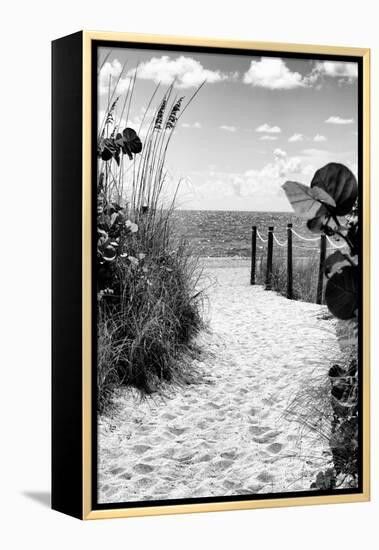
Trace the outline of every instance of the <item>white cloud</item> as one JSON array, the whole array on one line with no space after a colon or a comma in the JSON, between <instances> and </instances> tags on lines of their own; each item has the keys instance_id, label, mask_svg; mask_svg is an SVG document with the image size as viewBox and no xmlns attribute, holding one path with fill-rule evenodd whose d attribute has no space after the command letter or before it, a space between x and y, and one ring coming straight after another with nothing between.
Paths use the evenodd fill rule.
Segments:
<instances>
[{"instance_id":1,"label":"white cloud","mask_svg":"<svg viewBox=\"0 0 379 550\"><path fill-rule=\"evenodd\" d=\"M273 153L275 158L283 158L287 157L287 153L283 150L279 148L276 148Z\"/></svg>"},{"instance_id":2,"label":"white cloud","mask_svg":"<svg viewBox=\"0 0 379 550\"><path fill-rule=\"evenodd\" d=\"M256 132L271 133L281 133L281 128L277 126L270 126L269 124L265 123L256 128Z\"/></svg>"},{"instance_id":3,"label":"white cloud","mask_svg":"<svg viewBox=\"0 0 379 550\"><path fill-rule=\"evenodd\" d=\"M202 126L200 122L195 122L193 123L183 123L180 125L184 128L191 128L198 129L202 128Z\"/></svg>"},{"instance_id":4,"label":"white cloud","mask_svg":"<svg viewBox=\"0 0 379 550\"><path fill-rule=\"evenodd\" d=\"M275 149L273 153L273 160L259 170L253 169L247 171L241 176L243 181L240 185L240 192L241 196L269 197L282 197L282 193L281 186L286 179L291 179L307 181L314 170L313 166L308 163L304 163L300 157L296 156L288 156L286 152L280 149ZM288 206L283 200L283 207Z\"/></svg>"},{"instance_id":5,"label":"white cloud","mask_svg":"<svg viewBox=\"0 0 379 550\"><path fill-rule=\"evenodd\" d=\"M101 95L108 94L110 90L111 96L112 94L117 83L117 93L124 93L128 88L130 84L131 77L132 76L128 74L118 79L122 72L123 68L119 60L115 59L111 62L106 62L103 66L100 72L98 79L98 90Z\"/></svg>"},{"instance_id":6,"label":"white cloud","mask_svg":"<svg viewBox=\"0 0 379 550\"><path fill-rule=\"evenodd\" d=\"M154 57L148 61L141 64L138 68L138 78L152 80L157 83L161 83L164 85L169 85L174 81L177 88L184 88L197 87L205 81L208 83L220 82L229 78L227 75L219 71L214 71L206 69L202 66L200 62L190 57L181 56L174 59L166 55L159 58ZM231 78L235 77L233 74Z\"/></svg>"},{"instance_id":7,"label":"white cloud","mask_svg":"<svg viewBox=\"0 0 379 550\"><path fill-rule=\"evenodd\" d=\"M283 89L290 89L307 86L307 84L300 73L291 71L281 58L268 58L262 57L260 61L251 61L250 67L243 77L243 83L258 87L268 88L272 90Z\"/></svg>"},{"instance_id":8,"label":"white cloud","mask_svg":"<svg viewBox=\"0 0 379 550\"><path fill-rule=\"evenodd\" d=\"M345 62L326 61L320 62L321 61L315 63L311 71L304 79L305 83L310 87L315 87L316 89L320 89L325 78L337 78L338 84L341 85L347 83L351 84L356 81L358 74L358 67L357 63Z\"/></svg>"},{"instance_id":9,"label":"white cloud","mask_svg":"<svg viewBox=\"0 0 379 550\"><path fill-rule=\"evenodd\" d=\"M358 74L358 64L349 62L320 61L315 63L311 71L304 76L298 72L290 70L282 58L269 58L263 57L258 61L251 61L250 68L243 74L243 82L253 86L267 88L273 90L281 90L299 88L309 88L314 87L319 90L325 77L337 78L339 84L354 82L357 78Z\"/></svg>"},{"instance_id":10,"label":"white cloud","mask_svg":"<svg viewBox=\"0 0 379 550\"><path fill-rule=\"evenodd\" d=\"M356 79L358 76L358 63L346 62L324 61L322 62L317 62L314 70L325 76L343 78L352 79Z\"/></svg>"},{"instance_id":11,"label":"white cloud","mask_svg":"<svg viewBox=\"0 0 379 550\"><path fill-rule=\"evenodd\" d=\"M278 140L278 137L273 135L264 135L259 138L260 140L269 141L273 141Z\"/></svg>"},{"instance_id":12,"label":"white cloud","mask_svg":"<svg viewBox=\"0 0 379 550\"><path fill-rule=\"evenodd\" d=\"M277 148L273 152L271 161L259 169L251 169L238 173L223 172L211 169L201 173L194 173L191 183L191 187L187 186L183 191L183 199L189 200L214 201L214 197L223 198L245 198L249 197L268 203L279 200L281 208L289 208L288 203L282 190L281 186L286 179L295 179L299 181L308 181L315 169L308 162L304 163L301 157L288 156L284 150Z\"/></svg>"},{"instance_id":13,"label":"white cloud","mask_svg":"<svg viewBox=\"0 0 379 550\"><path fill-rule=\"evenodd\" d=\"M288 140L290 142L299 142L304 141L304 137L303 134L298 133L294 133Z\"/></svg>"},{"instance_id":14,"label":"white cloud","mask_svg":"<svg viewBox=\"0 0 379 550\"><path fill-rule=\"evenodd\" d=\"M324 135L318 134L316 134L313 139L314 142L323 142L327 141L327 139Z\"/></svg>"},{"instance_id":15,"label":"white cloud","mask_svg":"<svg viewBox=\"0 0 379 550\"><path fill-rule=\"evenodd\" d=\"M234 126L222 125L221 124L220 129L230 132L234 132L238 129Z\"/></svg>"},{"instance_id":16,"label":"white cloud","mask_svg":"<svg viewBox=\"0 0 379 550\"><path fill-rule=\"evenodd\" d=\"M325 123L341 125L351 124L354 123L354 119L352 118L344 118L337 116L331 116L323 122L325 122Z\"/></svg>"}]
</instances>

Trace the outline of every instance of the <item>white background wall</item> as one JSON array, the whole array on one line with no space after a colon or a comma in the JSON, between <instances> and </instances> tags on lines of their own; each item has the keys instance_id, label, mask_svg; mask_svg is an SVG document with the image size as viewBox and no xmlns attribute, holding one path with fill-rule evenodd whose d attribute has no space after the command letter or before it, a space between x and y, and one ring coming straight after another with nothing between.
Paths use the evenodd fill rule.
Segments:
<instances>
[{"instance_id":1,"label":"white background wall","mask_svg":"<svg viewBox=\"0 0 379 550\"><path fill-rule=\"evenodd\" d=\"M378 155L378 27L374 1L319 0L313 2L301 0L266 0L262 2L235 0L223 4L206 0L175 1L169 0L104 0L22 1L12 0L1 5L1 93L0 112L1 166L0 174L1 222L0 314L1 318L0 423L0 495L1 519L0 540L5 538L4 548L74 549L82 547L144 549L241 548L250 547L270 549L373 548L378 530L378 355L377 336L373 337L373 466L372 473L373 499L371 503L148 518L91 522L83 523L50 511L47 506L26 494L35 491L43 501L49 488L50 464L50 107L50 40L81 29L186 35L255 40L372 47L372 146L373 274L372 278L373 334L378 335L378 293L375 283L378 279L378 256L374 248L378 239L377 208Z\"/></svg>"}]
</instances>

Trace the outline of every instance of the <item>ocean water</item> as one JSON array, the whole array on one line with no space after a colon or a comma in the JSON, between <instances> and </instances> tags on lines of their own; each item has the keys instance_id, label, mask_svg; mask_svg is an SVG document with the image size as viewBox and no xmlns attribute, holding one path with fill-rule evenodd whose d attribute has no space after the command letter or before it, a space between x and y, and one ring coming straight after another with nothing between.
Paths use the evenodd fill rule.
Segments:
<instances>
[{"instance_id":1,"label":"ocean water","mask_svg":"<svg viewBox=\"0 0 379 550\"><path fill-rule=\"evenodd\" d=\"M307 230L304 220L291 213L285 212L210 211L201 210L177 210L174 214L174 225L176 234L188 240L196 252L205 257L250 257L251 251L251 227L255 225L262 236L267 240L267 231L269 226L273 226L276 236L281 243L286 242L287 236L287 224L292 222L294 230L305 237L311 238L316 236ZM293 236L293 257L309 257L318 252L318 242L302 241ZM265 248L264 243L257 239L257 251L264 254ZM284 254L286 249L280 247L274 242L275 253Z\"/></svg>"}]
</instances>

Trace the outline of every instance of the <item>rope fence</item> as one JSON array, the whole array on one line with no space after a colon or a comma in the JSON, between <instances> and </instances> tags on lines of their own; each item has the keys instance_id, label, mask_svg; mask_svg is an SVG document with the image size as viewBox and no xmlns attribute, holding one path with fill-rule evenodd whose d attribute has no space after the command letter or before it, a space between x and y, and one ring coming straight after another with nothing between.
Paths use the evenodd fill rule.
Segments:
<instances>
[{"instance_id":1,"label":"rope fence","mask_svg":"<svg viewBox=\"0 0 379 550\"><path fill-rule=\"evenodd\" d=\"M257 248L257 239L262 242L267 250L265 281L265 286L266 290L271 290L272 286L272 277L273 261L274 243L281 248L286 249L287 253L287 298L293 299L293 248L304 250L319 250L319 268L316 298L316 303L321 304L322 300L324 279L324 268L327 252L331 250L338 250L346 248L345 244L336 244L328 235L322 235L314 237L303 236L293 229L292 224L287 225L287 241L281 241L276 235L273 226L268 227L267 238L264 238L256 226L252 226L251 243L251 266L250 285L256 284L256 268L257 260L256 256ZM305 244L313 243L317 246L305 246L301 244L293 244L293 237Z\"/></svg>"},{"instance_id":2,"label":"rope fence","mask_svg":"<svg viewBox=\"0 0 379 550\"><path fill-rule=\"evenodd\" d=\"M321 236L316 237L312 238L306 237L301 235L291 228L292 234L296 236L300 240L306 242L316 242L316 241L320 242ZM329 236L325 236L327 240L330 245L327 249L328 250L334 249L338 250L346 247L345 243L340 246L333 242ZM273 230L273 238L277 245L285 248L289 244L286 242L280 242ZM295 248L306 250L318 250L320 246L314 247L309 246L307 247L297 245L291 245ZM267 244L269 239L265 239L261 234L257 228L256 235L262 243Z\"/></svg>"}]
</instances>

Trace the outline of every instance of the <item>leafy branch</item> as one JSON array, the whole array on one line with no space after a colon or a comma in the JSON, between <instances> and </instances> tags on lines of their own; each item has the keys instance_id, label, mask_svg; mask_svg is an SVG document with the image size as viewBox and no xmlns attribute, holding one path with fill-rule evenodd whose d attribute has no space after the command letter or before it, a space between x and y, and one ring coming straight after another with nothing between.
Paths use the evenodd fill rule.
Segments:
<instances>
[{"instance_id":1,"label":"leafy branch","mask_svg":"<svg viewBox=\"0 0 379 550\"><path fill-rule=\"evenodd\" d=\"M310 231L324 234L328 237L338 237L346 243L346 251L338 250L329 255L325 263L325 274L327 281L325 292L325 301L331 313L338 318L336 333L341 350L350 357L345 368L334 364L328 372L331 385L330 403L333 411L332 434L329 443L333 459L334 467L318 473L315 481L311 487L320 490L329 490L342 487L355 486L358 474L358 380L357 357L358 329L359 277L358 265L359 241L359 227L357 213L358 186L355 177L346 166L336 163L331 163L316 171L309 187L296 182L289 181L284 184L283 188L295 212L306 220L306 225Z\"/></svg>"}]
</instances>

